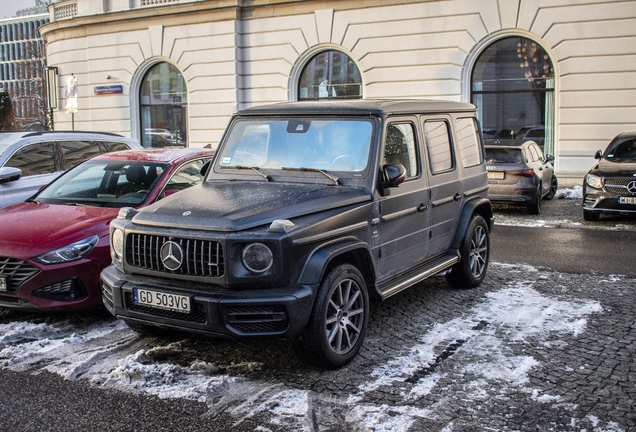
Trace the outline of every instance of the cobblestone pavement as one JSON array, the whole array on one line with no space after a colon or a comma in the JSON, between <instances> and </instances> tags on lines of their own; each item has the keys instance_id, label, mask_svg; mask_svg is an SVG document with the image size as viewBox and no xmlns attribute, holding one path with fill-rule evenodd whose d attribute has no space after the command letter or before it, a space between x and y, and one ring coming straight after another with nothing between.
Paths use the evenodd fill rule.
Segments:
<instances>
[{"instance_id":1,"label":"cobblestone pavement","mask_svg":"<svg viewBox=\"0 0 636 432\"><path fill-rule=\"evenodd\" d=\"M432 278L381 303L373 303L367 337L359 355L348 365L336 371L318 370L298 362L289 341L230 341L176 334L168 338L141 338L114 324L107 313L68 317L0 314L0 325L21 319L60 328L72 324L75 340L91 326L116 328L101 340L95 336L83 345L66 344L60 350L24 356L25 360L13 361L12 356L20 355L19 344L46 343L29 334L24 340L0 340L0 367L32 373L45 370L72 379L88 379L94 387L157 395L156 389L148 390L152 382L160 382L164 390L177 385L178 377L164 372L142 375L143 367L165 364L192 368L194 364L206 365L209 377L186 397L201 404L204 419L229 422L231 430L374 431L631 431L636 429L636 279L613 275L559 273L548 268L492 263L483 285L474 289L452 289L443 278ZM556 213L574 214L569 200L555 201L542 217L557 220ZM615 229L617 224L635 225L633 221L618 219L592 229ZM516 210L501 209L496 213L503 218L524 217ZM127 366L123 359L140 361L123 373ZM55 333L47 329L46 338L53 338Z\"/></svg>"}]
</instances>

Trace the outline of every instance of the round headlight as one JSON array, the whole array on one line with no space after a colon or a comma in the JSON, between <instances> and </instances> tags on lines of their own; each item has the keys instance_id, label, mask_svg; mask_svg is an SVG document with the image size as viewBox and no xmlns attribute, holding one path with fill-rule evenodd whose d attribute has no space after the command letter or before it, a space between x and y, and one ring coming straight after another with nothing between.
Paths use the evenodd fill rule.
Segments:
<instances>
[{"instance_id":1,"label":"round headlight","mask_svg":"<svg viewBox=\"0 0 636 432\"><path fill-rule=\"evenodd\" d=\"M265 245L261 243L252 243L244 248L241 257L242 262L246 269L254 273L262 273L270 269L273 263L273 255L270 249Z\"/></svg>"},{"instance_id":2,"label":"round headlight","mask_svg":"<svg viewBox=\"0 0 636 432\"><path fill-rule=\"evenodd\" d=\"M122 231L116 228L112 233L111 239L111 243L112 249L114 253L117 257L121 257L123 254L123 250L124 236Z\"/></svg>"}]
</instances>

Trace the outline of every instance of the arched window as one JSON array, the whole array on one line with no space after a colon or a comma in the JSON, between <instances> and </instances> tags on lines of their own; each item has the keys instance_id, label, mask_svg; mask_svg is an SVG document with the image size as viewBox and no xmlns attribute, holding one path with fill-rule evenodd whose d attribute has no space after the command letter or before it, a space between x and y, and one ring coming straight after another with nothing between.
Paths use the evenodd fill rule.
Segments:
<instances>
[{"instance_id":1,"label":"arched window","mask_svg":"<svg viewBox=\"0 0 636 432\"><path fill-rule=\"evenodd\" d=\"M187 147L187 91L185 81L180 71L169 63L161 62L150 68L143 78L140 92L141 142L144 147Z\"/></svg>"},{"instance_id":2,"label":"arched window","mask_svg":"<svg viewBox=\"0 0 636 432\"><path fill-rule=\"evenodd\" d=\"M362 98L362 81L360 72L354 61L344 53L334 50L327 50L317 54L306 64L300 76L298 94L298 100L335 99L357 99Z\"/></svg>"},{"instance_id":3,"label":"arched window","mask_svg":"<svg viewBox=\"0 0 636 432\"><path fill-rule=\"evenodd\" d=\"M554 154L554 68L548 53L536 42L524 37L515 36L500 39L489 46L480 54L473 69L471 102L478 107L485 139L514 139L535 140L546 154Z\"/></svg>"}]
</instances>

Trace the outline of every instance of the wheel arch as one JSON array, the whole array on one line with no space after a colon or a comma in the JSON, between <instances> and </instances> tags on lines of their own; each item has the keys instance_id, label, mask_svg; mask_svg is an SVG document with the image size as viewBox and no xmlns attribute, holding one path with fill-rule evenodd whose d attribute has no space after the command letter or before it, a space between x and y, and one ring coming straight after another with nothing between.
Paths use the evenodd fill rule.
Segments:
<instances>
[{"instance_id":1,"label":"wheel arch","mask_svg":"<svg viewBox=\"0 0 636 432\"><path fill-rule=\"evenodd\" d=\"M375 298L378 294L375 288L375 269L372 261L370 248L367 244L354 237L348 237L318 246L310 255L304 266L299 279L299 284L315 285L319 285L327 273L334 267L340 264L348 263L354 266L359 270L366 282L369 295Z\"/></svg>"},{"instance_id":2,"label":"wheel arch","mask_svg":"<svg viewBox=\"0 0 636 432\"><path fill-rule=\"evenodd\" d=\"M452 249L459 249L466 230L474 214L478 214L482 216L488 226L489 231L492 231L493 225L493 215L491 202L486 198L479 198L467 202L464 206L458 224L451 246Z\"/></svg>"}]
</instances>

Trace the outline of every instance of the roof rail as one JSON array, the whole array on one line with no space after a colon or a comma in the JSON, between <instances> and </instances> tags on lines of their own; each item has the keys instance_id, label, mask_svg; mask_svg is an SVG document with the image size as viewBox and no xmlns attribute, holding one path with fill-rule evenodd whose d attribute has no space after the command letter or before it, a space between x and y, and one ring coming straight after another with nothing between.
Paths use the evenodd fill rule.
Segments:
<instances>
[{"instance_id":1,"label":"roof rail","mask_svg":"<svg viewBox=\"0 0 636 432\"><path fill-rule=\"evenodd\" d=\"M57 133L79 134L86 133L100 134L105 135L119 137L123 137L122 135L114 133L109 132L89 131L74 131L58 130L53 131L38 131L29 133L23 136L24 137L42 136L43 135Z\"/></svg>"}]
</instances>

